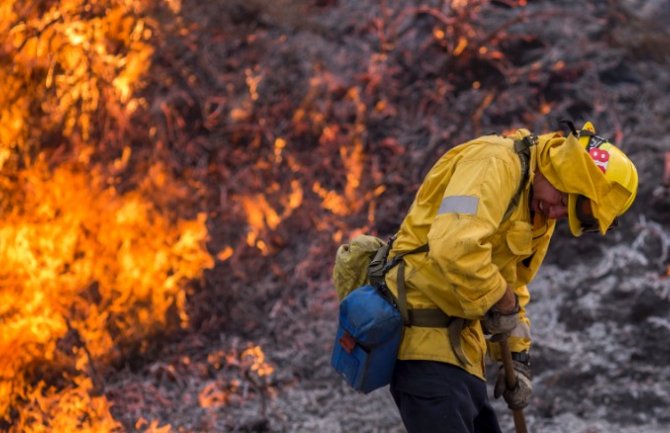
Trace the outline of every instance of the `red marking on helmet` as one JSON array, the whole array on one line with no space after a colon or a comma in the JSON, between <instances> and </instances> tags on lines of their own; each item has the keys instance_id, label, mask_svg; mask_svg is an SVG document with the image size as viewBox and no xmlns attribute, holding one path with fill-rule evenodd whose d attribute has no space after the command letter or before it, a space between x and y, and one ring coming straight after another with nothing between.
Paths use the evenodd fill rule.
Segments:
<instances>
[{"instance_id":1,"label":"red marking on helmet","mask_svg":"<svg viewBox=\"0 0 670 433\"><path fill-rule=\"evenodd\" d=\"M589 150L589 154L599 169L604 173L605 173L607 169L610 156L609 152L603 149L597 148L593 148Z\"/></svg>"}]
</instances>

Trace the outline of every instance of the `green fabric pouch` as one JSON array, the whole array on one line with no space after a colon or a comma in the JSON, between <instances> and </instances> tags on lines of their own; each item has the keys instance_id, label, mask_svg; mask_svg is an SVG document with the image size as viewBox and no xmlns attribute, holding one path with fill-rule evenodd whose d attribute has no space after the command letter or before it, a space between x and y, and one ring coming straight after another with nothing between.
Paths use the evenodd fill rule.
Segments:
<instances>
[{"instance_id":1,"label":"green fabric pouch","mask_svg":"<svg viewBox=\"0 0 670 433\"><path fill-rule=\"evenodd\" d=\"M386 244L384 241L377 237L366 235L358 235L347 244L342 244L337 251L333 271L332 280L339 299L340 301L346 297L351 291L368 283L368 270L370 263L375 256L378 250Z\"/></svg>"}]
</instances>

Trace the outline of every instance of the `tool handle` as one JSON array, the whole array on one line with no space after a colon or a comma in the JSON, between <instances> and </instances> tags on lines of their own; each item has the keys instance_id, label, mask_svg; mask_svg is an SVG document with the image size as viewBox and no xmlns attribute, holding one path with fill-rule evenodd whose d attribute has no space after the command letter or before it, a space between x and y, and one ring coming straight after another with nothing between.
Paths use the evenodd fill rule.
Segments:
<instances>
[{"instance_id":1,"label":"tool handle","mask_svg":"<svg viewBox=\"0 0 670 433\"><path fill-rule=\"evenodd\" d=\"M503 366L505 373L506 384L508 389L516 388L517 382L516 374L513 367L513 362L507 339L505 338L500 341L502 356ZM516 433L528 433L524 415L522 409L511 409L512 411Z\"/></svg>"}]
</instances>

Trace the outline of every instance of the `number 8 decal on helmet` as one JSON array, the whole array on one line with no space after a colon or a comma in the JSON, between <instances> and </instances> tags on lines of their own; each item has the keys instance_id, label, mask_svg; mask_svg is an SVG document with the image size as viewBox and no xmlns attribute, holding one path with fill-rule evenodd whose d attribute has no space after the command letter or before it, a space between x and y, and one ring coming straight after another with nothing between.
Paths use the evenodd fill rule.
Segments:
<instances>
[{"instance_id":1,"label":"number 8 decal on helmet","mask_svg":"<svg viewBox=\"0 0 670 433\"><path fill-rule=\"evenodd\" d=\"M591 157L598 167L603 173L606 173L610 156L609 152L603 149L595 147L590 149L589 153Z\"/></svg>"},{"instance_id":2,"label":"number 8 decal on helmet","mask_svg":"<svg viewBox=\"0 0 670 433\"><path fill-rule=\"evenodd\" d=\"M579 141L596 165L602 172L610 183L619 185L630 193L625 201L611 202L606 205L614 207L613 211L618 217L626 212L632 204L636 196L638 184L638 175L633 163L620 149L601 137L595 135L595 129L590 122L586 122L581 131L576 134ZM570 229L573 235L577 237L581 236L589 224L580 220L577 208L578 194L568 194L568 220ZM616 222L616 217L611 225L614 226Z\"/></svg>"}]
</instances>

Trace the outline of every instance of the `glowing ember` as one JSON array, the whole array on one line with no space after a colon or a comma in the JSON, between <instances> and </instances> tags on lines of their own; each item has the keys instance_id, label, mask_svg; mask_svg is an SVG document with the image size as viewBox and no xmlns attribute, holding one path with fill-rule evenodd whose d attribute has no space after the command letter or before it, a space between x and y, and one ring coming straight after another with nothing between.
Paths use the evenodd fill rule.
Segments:
<instances>
[{"instance_id":1,"label":"glowing ember","mask_svg":"<svg viewBox=\"0 0 670 433\"><path fill-rule=\"evenodd\" d=\"M545 115L549 114L552 110L552 105L551 103L543 102L540 107L540 112L544 115Z\"/></svg>"},{"instance_id":2,"label":"glowing ember","mask_svg":"<svg viewBox=\"0 0 670 433\"><path fill-rule=\"evenodd\" d=\"M234 347L228 351L217 350L207 355L207 364L215 370L223 372L216 380L209 381L198 393L198 400L200 407L208 409L215 409L226 405L235 400L247 398L249 389L249 383L253 384L253 390L272 395L273 390L269 385L270 376L274 373L274 367L267 362L263 351L259 345L248 347L240 352Z\"/></svg>"},{"instance_id":3,"label":"glowing ember","mask_svg":"<svg viewBox=\"0 0 670 433\"><path fill-rule=\"evenodd\" d=\"M149 423L145 418L139 418L135 424L135 429L141 431L145 433L170 433L175 432L169 424L161 427L158 421L154 420Z\"/></svg>"},{"instance_id":4,"label":"glowing ember","mask_svg":"<svg viewBox=\"0 0 670 433\"><path fill-rule=\"evenodd\" d=\"M255 75L251 69L246 69L245 72L246 79L246 83L248 87L249 94L252 100L254 101L258 100L259 96L258 91L258 87L262 79L262 75Z\"/></svg>"},{"instance_id":5,"label":"glowing ember","mask_svg":"<svg viewBox=\"0 0 670 433\"><path fill-rule=\"evenodd\" d=\"M453 53L454 56L458 56L463 53L463 52L468 45L468 41L465 37L460 37L458 41L457 46L454 48Z\"/></svg>"},{"instance_id":6,"label":"glowing ember","mask_svg":"<svg viewBox=\"0 0 670 433\"><path fill-rule=\"evenodd\" d=\"M226 246L224 249L219 252L216 256L217 259L221 261L225 261L229 259L234 253L234 251L230 246Z\"/></svg>"},{"instance_id":7,"label":"glowing ember","mask_svg":"<svg viewBox=\"0 0 670 433\"><path fill-rule=\"evenodd\" d=\"M254 346L247 349L241 354L241 358L244 364L249 365L250 370L255 373L260 377L265 377L270 375L274 372L274 368L265 361L265 355L260 346Z\"/></svg>"},{"instance_id":8,"label":"glowing ember","mask_svg":"<svg viewBox=\"0 0 670 433\"><path fill-rule=\"evenodd\" d=\"M281 138L277 138L274 144L275 148L274 152L275 158L275 163L281 163L282 159L282 153L284 149L286 146L286 142L285 140Z\"/></svg>"},{"instance_id":9,"label":"glowing ember","mask_svg":"<svg viewBox=\"0 0 670 433\"><path fill-rule=\"evenodd\" d=\"M198 396L198 400L201 407L206 408L214 408L222 406L226 404L229 398L228 394L221 388L221 384L214 382L209 382L201 391Z\"/></svg>"}]
</instances>

